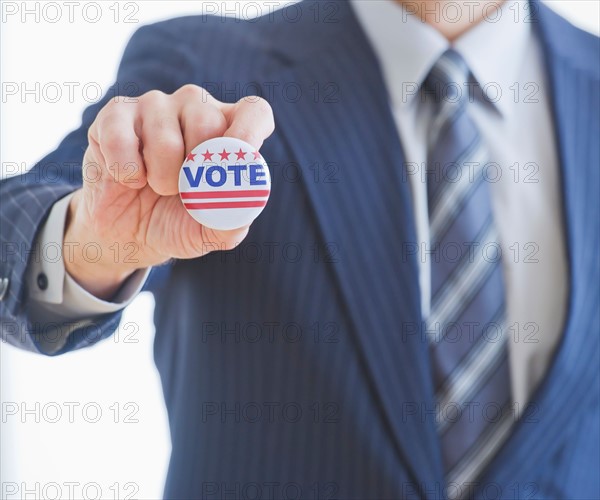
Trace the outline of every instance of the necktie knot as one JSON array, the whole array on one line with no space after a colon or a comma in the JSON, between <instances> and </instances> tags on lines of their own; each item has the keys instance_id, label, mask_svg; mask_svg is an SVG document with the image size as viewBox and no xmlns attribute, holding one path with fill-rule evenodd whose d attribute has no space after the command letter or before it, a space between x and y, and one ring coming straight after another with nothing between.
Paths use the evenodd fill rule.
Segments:
<instances>
[{"instance_id":1,"label":"necktie knot","mask_svg":"<svg viewBox=\"0 0 600 500\"><path fill-rule=\"evenodd\" d=\"M470 71L462 56L452 49L448 49L438 60L432 68L424 82L423 87L425 93L434 97L436 105L440 107L446 104L456 104L466 102L469 94L469 87Z\"/></svg>"}]
</instances>

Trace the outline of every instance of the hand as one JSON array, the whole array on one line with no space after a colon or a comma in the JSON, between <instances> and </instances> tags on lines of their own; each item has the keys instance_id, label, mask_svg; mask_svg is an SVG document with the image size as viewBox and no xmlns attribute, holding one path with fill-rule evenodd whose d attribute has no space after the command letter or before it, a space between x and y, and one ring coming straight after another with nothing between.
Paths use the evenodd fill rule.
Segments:
<instances>
[{"instance_id":1,"label":"hand","mask_svg":"<svg viewBox=\"0 0 600 500\"><path fill-rule=\"evenodd\" d=\"M83 186L71 199L64 240L76 250L64 256L66 271L85 289L100 298L109 298L129 275L138 269L163 263L172 258L188 259L198 257L217 249L228 250L240 243L247 234L249 226L229 231L218 231L202 226L189 215L180 201L178 187L179 171L187 153L200 143L211 138L224 136L240 138L258 149L274 129L272 110L267 102L257 97L245 98L234 104L221 103L199 86L187 85L170 95L151 90L132 103L130 98L114 98L100 111L88 132L89 145L83 159ZM93 243L93 251L83 252L87 243Z\"/></svg>"}]
</instances>

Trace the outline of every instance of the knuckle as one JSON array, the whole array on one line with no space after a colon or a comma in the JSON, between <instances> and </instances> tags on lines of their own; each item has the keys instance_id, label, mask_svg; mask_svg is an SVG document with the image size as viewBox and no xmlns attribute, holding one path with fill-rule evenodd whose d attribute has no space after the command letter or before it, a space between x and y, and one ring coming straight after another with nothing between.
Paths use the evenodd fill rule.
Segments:
<instances>
[{"instance_id":1,"label":"knuckle","mask_svg":"<svg viewBox=\"0 0 600 500\"><path fill-rule=\"evenodd\" d=\"M110 99L102 108L99 114L102 115L102 114L106 114L114 112L115 110L119 110L123 107L124 101L117 98L113 99Z\"/></svg>"},{"instance_id":2,"label":"knuckle","mask_svg":"<svg viewBox=\"0 0 600 500\"><path fill-rule=\"evenodd\" d=\"M111 123L119 121L124 116L125 110L125 103L122 101L111 100L101 109L96 118L96 123L100 126L110 125Z\"/></svg>"},{"instance_id":3,"label":"knuckle","mask_svg":"<svg viewBox=\"0 0 600 500\"><path fill-rule=\"evenodd\" d=\"M199 86L192 84L186 84L176 91L178 94L185 99L200 100L203 102L208 102L210 95L205 89Z\"/></svg>"},{"instance_id":4,"label":"knuckle","mask_svg":"<svg viewBox=\"0 0 600 500\"><path fill-rule=\"evenodd\" d=\"M166 94L159 90L150 90L141 96L140 101L147 105L150 105L154 103L162 101L166 96Z\"/></svg>"}]
</instances>

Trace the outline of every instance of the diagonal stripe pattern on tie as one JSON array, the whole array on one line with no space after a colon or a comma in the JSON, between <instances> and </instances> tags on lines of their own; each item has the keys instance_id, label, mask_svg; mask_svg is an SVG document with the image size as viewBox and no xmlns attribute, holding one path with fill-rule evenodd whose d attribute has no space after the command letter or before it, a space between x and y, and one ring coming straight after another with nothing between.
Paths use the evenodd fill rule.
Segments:
<instances>
[{"instance_id":1,"label":"diagonal stripe pattern on tie","mask_svg":"<svg viewBox=\"0 0 600 500\"><path fill-rule=\"evenodd\" d=\"M433 104L435 110L429 131L427 183L431 246L432 301L430 314L426 321L437 406L437 424L446 476L447 494L453 498L466 497L464 484L475 481L506 439L512 425L510 379L504 323L505 311L505 294L498 238L492 212L489 185L485 178L485 165L488 160L488 154L478 130L468 114L470 73L461 55L449 49L438 60L424 83L422 91Z\"/></svg>"}]
</instances>

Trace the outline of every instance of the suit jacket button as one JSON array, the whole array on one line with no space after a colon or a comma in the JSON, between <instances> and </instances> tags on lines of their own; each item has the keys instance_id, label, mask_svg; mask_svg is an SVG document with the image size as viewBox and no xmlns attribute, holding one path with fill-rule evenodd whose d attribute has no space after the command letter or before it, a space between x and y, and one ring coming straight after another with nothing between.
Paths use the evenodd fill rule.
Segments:
<instances>
[{"instance_id":1,"label":"suit jacket button","mask_svg":"<svg viewBox=\"0 0 600 500\"><path fill-rule=\"evenodd\" d=\"M37 283L38 287L42 290L46 290L48 286L48 279L45 273L39 273L37 277Z\"/></svg>"},{"instance_id":2,"label":"suit jacket button","mask_svg":"<svg viewBox=\"0 0 600 500\"><path fill-rule=\"evenodd\" d=\"M9 279L7 278L0 278L0 301L2 301L5 297L8 290L9 284Z\"/></svg>"}]
</instances>

